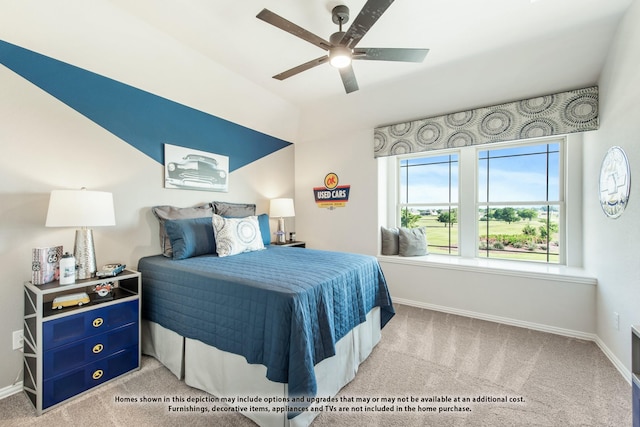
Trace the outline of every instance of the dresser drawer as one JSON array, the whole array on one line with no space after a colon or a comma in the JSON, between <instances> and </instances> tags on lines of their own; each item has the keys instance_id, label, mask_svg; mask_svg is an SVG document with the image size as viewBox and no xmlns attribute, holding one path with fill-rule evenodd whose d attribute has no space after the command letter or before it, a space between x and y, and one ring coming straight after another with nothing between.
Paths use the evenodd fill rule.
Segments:
<instances>
[{"instance_id":1,"label":"dresser drawer","mask_svg":"<svg viewBox=\"0 0 640 427\"><path fill-rule=\"evenodd\" d=\"M127 302L103 307L73 315L44 322L43 325L43 347L44 351L81 339L106 332L110 330L130 323L137 322L138 318L138 300L135 300Z\"/></svg>"},{"instance_id":2,"label":"dresser drawer","mask_svg":"<svg viewBox=\"0 0 640 427\"><path fill-rule=\"evenodd\" d=\"M43 378L45 380L69 370L74 369L108 356L128 347L132 346L138 343L139 324L136 322L83 340L60 346L48 351L44 355Z\"/></svg>"},{"instance_id":3,"label":"dresser drawer","mask_svg":"<svg viewBox=\"0 0 640 427\"><path fill-rule=\"evenodd\" d=\"M76 370L73 370L43 382L43 409L47 408L109 380L125 373L139 366L139 353L138 346L136 345L117 352L111 356L92 363Z\"/></svg>"},{"instance_id":4,"label":"dresser drawer","mask_svg":"<svg viewBox=\"0 0 640 427\"><path fill-rule=\"evenodd\" d=\"M632 374L632 378L632 423L633 427L640 427L640 385L636 374Z\"/></svg>"}]
</instances>

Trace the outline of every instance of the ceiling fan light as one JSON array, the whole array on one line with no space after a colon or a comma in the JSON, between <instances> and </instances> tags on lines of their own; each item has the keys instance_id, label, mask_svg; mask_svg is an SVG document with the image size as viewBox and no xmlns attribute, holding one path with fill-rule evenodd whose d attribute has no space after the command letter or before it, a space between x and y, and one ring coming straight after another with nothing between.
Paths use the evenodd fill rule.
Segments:
<instances>
[{"instance_id":1,"label":"ceiling fan light","mask_svg":"<svg viewBox=\"0 0 640 427\"><path fill-rule=\"evenodd\" d=\"M351 50L343 46L337 46L330 49L329 53L329 57L330 63L333 67L338 68L343 68L351 64Z\"/></svg>"}]
</instances>

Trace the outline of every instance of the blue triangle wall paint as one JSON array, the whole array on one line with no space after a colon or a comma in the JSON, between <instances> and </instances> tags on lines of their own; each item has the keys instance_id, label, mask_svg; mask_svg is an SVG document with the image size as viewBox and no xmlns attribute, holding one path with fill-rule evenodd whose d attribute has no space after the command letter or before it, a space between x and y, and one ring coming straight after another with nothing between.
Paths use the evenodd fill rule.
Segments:
<instances>
[{"instance_id":1,"label":"blue triangle wall paint","mask_svg":"<svg viewBox=\"0 0 640 427\"><path fill-rule=\"evenodd\" d=\"M164 165L164 143L195 149L228 156L230 172L290 145L291 143L259 132L94 73L0 40L0 63L155 160Z\"/></svg>"}]
</instances>

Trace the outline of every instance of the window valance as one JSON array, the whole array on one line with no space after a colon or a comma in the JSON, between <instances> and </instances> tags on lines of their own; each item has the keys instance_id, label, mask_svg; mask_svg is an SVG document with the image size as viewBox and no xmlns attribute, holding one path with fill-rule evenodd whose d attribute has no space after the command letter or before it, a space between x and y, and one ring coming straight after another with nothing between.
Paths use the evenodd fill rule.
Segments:
<instances>
[{"instance_id":1,"label":"window valance","mask_svg":"<svg viewBox=\"0 0 640 427\"><path fill-rule=\"evenodd\" d=\"M594 130L598 129L598 86L586 88L532 98L524 100L418 120L375 128L374 134L374 157L379 157L491 143L496 142L533 138Z\"/></svg>"}]
</instances>

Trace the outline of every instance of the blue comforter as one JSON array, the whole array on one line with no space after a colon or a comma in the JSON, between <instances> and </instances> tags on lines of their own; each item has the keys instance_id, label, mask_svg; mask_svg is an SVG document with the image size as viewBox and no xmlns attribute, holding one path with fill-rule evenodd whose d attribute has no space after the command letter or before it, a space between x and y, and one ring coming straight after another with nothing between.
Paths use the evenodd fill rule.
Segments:
<instances>
[{"instance_id":1,"label":"blue comforter","mask_svg":"<svg viewBox=\"0 0 640 427\"><path fill-rule=\"evenodd\" d=\"M207 255L181 260L173 260L160 255L142 258L137 266L142 275L142 316L188 338L195 339L224 351L243 355L249 363L267 366L267 378L273 381L287 383L290 397L315 396L317 390L313 366L323 360L334 355L336 342L356 326L364 322L369 311L376 306L381 307L381 328L395 314L384 277L376 259L372 256L307 249L268 246L265 250L224 257Z\"/></svg>"}]
</instances>

